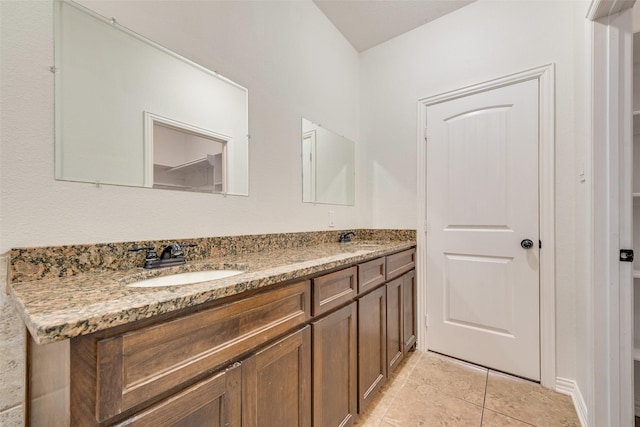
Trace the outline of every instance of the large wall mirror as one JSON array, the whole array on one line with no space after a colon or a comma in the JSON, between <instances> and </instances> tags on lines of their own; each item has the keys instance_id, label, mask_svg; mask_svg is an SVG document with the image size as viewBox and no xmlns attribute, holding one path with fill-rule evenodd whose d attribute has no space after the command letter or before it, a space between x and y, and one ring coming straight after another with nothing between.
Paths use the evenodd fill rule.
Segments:
<instances>
[{"instance_id":1,"label":"large wall mirror","mask_svg":"<svg viewBox=\"0 0 640 427\"><path fill-rule=\"evenodd\" d=\"M55 110L56 114L55 169L56 179L107 184L241 195L248 195L248 93L245 88L99 15L75 3L65 0L57 0L55 30Z\"/></svg>"},{"instance_id":2,"label":"large wall mirror","mask_svg":"<svg viewBox=\"0 0 640 427\"><path fill-rule=\"evenodd\" d=\"M354 142L311 121L303 118L302 123L302 160L303 202L314 203L344 205L353 206L355 201L355 146Z\"/></svg>"}]
</instances>

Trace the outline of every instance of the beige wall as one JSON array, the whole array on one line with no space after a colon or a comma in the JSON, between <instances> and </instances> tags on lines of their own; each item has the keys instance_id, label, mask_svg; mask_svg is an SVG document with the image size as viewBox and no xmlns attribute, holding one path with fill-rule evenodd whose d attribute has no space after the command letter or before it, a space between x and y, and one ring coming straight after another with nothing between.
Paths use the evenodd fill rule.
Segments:
<instances>
[{"instance_id":1,"label":"beige wall","mask_svg":"<svg viewBox=\"0 0 640 427\"><path fill-rule=\"evenodd\" d=\"M1 80L2 108L0 112L0 254L14 247L163 239L318 230L328 229L328 210L335 211L335 229L358 228L358 207L302 204L301 141L301 117L307 117L357 141L358 54L311 1L282 2L152 1L91 1L86 3L126 26L224 75L249 89L250 166L249 197L235 197L110 186L54 181L54 80L49 68L53 63L53 0L35 1L0 1ZM20 425L22 421L23 369L23 326L0 286L0 426Z\"/></svg>"},{"instance_id":2,"label":"beige wall","mask_svg":"<svg viewBox=\"0 0 640 427\"><path fill-rule=\"evenodd\" d=\"M418 140L416 110L419 99L552 63L556 65L555 83L556 97L556 186L556 311L557 376L578 381L581 388L588 391L587 372L577 361L587 349L586 332L577 325L583 325L588 308L577 296L588 284L588 267L584 262L588 249L583 243L590 232L585 199L590 187L589 162L590 141L585 131L589 123L589 53L584 46L588 39L586 13L589 1L504 1L480 0L381 45L361 53L360 96L361 113L360 137L367 144L362 156L361 182L365 183L358 193L367 209L363 211L362 222L368 227L415 227L422 218L416 218L417 183L416 145ZM579 177L583 164L587 165L585 182ZM575 281L579 272L581 283Z\"/></svg>"}]
</instances>

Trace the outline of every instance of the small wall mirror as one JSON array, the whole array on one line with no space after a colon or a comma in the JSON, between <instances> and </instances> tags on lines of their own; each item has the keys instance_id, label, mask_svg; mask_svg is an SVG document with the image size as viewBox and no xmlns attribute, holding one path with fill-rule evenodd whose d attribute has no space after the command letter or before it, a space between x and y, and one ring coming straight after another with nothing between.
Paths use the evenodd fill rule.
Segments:
<instances>
[{"instance_id":1,"label":"small wall mirror","mask_svg":"<svg viewBox=\"0 0 640 427\"><path fill-rule=\"evenodd\" d=\"M302 118L302 162L303 202L314 203L344 205L354 206L355 201L355 146L354 142L327 129L307 119Z\"/></svg>"},{"instance_id":2,"label":"small wall mirror","mask_svg":"<svg viewBox=\"0 0 640 427\"><path fill-rule=\"evenodd\" d=\"M55 69L56 154L55 167L56 179L97 183L226 194L248 195L248 93L246 89L224 77L197 64L71 1L56 0Z\"/></svg>"}]
</instances>

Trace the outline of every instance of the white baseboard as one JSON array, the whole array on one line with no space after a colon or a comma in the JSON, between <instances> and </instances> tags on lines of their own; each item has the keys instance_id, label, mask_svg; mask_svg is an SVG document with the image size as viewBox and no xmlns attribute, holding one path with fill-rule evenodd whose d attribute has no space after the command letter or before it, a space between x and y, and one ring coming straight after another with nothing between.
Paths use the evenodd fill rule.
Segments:
<instances>
[{"instance_id":1,"label":"white baseboard","mask_svg":"<svg viewBox=\"0 0 640 427\"><path fill-rule=\"evenodd\" d=\"M578 417L582 427L588 427L588 413L586 404L578 386L574 380L558 377L556 379L556 390L557 392L571 396ZM638 410L638 405L640 402L636 402L636 413Z\"/></svg>"}]
</instances>

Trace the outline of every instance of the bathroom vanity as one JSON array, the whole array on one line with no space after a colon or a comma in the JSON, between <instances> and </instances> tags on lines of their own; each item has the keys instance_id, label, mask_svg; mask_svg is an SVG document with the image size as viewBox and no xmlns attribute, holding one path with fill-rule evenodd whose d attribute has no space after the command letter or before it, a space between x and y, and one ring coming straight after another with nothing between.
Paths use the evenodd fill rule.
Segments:
<instances>
[{"instance_id":1,"label":"bathroom vanity","mask_svg":"<svg viewBox=\"0 0 640 427\"><path fill-rule=\"evenodd\" d=\"M143 289L128 287L126 283L148 272L135 271L79 275L73 278L15 283L10 290L31 332L28 348L29 424L38 425L46 418L60 420L53 425L107 426L114 425L153 426L170 425L273 426L350 426L358 413L362 413L403 357L416 343L416 318L415 243L411 241L379 241L326 244L297 248L258 252L195 262L181 268L198 268L202 263L244 269L244 273L224 279L175 287ZM65 300L64 282L72 288L102 286L102 297L92 303L81 300L48 313L36 314L38 304L27 297L39 285L60 287L41 292L57 293L51 299ZM58 377L58 390L45 380Z\"/></svg>"}]
</instances>

